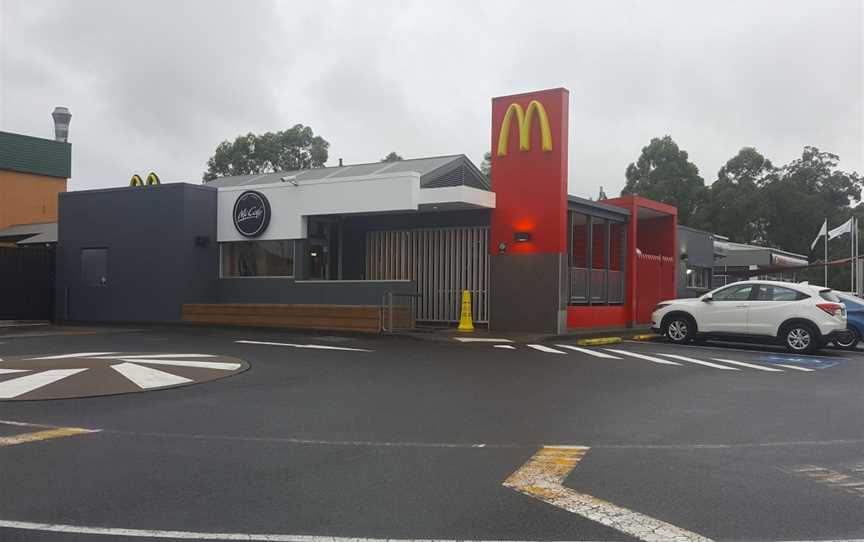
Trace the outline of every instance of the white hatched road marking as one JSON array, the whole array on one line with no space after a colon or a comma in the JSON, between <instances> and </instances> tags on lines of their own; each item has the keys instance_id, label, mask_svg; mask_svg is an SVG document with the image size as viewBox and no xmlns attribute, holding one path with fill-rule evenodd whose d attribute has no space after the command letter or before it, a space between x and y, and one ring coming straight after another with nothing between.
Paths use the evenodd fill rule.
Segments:
<instances>
[{"instance_id":1,"label":"white hatched road marking","mask_svg":"<svg viewBox=\"0 0 864 542\"><path fill-rule=\"evenodd\" d=\"M664 353L660 353L660 355L687 362L709 367L723 370L740 371L740 369L696 359L685 356Z\"/></svg>"},{"instance_id":2,"label":"white hatched road marking","mask_svg":"<svg viewBox=\"0 0 864 542\"><path fill-rule=\"evenodd\" d=\"M748 363L732 360L720 358L710 358L716 361L732 364L764 371L773 372L783 372L782 370L773 367L769 367Z\"/></svg>"},{"instance_id":3,"label":"white hatched road marking","mask_svg":"<svg viewBox=\"0 0 864 542\"><path fill-rule=\"evenodd\" d=\"M119 364L111 365L113 369L124 376L142 389L148 389L174 385L191 382L193 380L129 362Z\"/></svg>"},{"instance_id":4,"label":"white hatched road marking","mask_svg":"<svg viewBox=\"0 0 864 542\"><path fill-rule=\"evenodd\" d=\"M14 373L23 372L27 372L30 370L22 369L8 369L0 368L0 374ZM0 359L1 362L3 360L1 359Z\"/></svg>"},{"instance_id":5,"label":"white hatched road marking","mask_svg":"<svg viewBox=\"0 0 864 542\"><path fill-rule=\"evenodd\" d=\"M791 365L781 364L776 364L777 366L782 367L789 369L797 370L807 372L812 372L815 370L813 369L812 369L801 367Z\"/></svg>"},{"instance_id":6,"label":"white hatched road marking","mask_svg":"<svg viewBox=\"0 0 864 542\"><path fill-rule=\"evenodd\" d=\"M566 354L565 352L548 347L544 345L536 344L527 344L528 347L539 351L547 353L562 354Z\"/></svg>"},{"instance_id":7,"label":"white hatched road marking","mask_svg":"<svg viewBox=\"0 0 864 542\"><path fill-rule=\"evenodd\" d=\"M517 347L507 344L494 344L493 347L502 349L506 349L515 350L516 348Z\"/></svg>"},{"instance_id":8,"label":"white hatched road marking","mask_svg":"<svg viewBox=\"0 0 864 542\"><path fill-rule=\"evenodd\" d=\"M0 399L8 399L16 397L86 370L86 368L60 369L50 370L5 381L0 383Z\"/></svg>"},{"instance_id":9,"label":"white hatched road marking","mask_svg":"<svg viewBox=\"0 0 864 542\"><path fill-rule=\"evenodd\" d=\"M28 358L31 360L45 360L58 359L77 358L99 356L104 355L115 354L118 352L85 352L81 353L75 353L58 355L54 355L32 358Z\"/></svg>"},{"instance_id":10,"label":"white hatched road marking","mask_svg":"<svg viewBox=\"0 0 864 542\"><path fill-rule=\"evenodd\" d=\"M470 343L474 342L483 343L512 343L513 341L509 339L503 338L487 338L465 337L455 337L454 340L464 343Z\"/></svg>"},{"instance_id":11,"label":"white hatched road marking","mask_svg":"<svg viewBox=\"0 0 864 542\"><path fill-rule=\"evenodd\" d=\"M311 349L333 350L344 351L371 352L371 350L356 348L309 344L298 344L274 342L245 340L237 340L235 343L277 346L283 346L296 348Z\"/></svg>"},{"instance_id":12,"label":"white hatched road marking","mask_svg":"<svg viewBox=\"0 0 864 542\"><path fill-rule=\"evenodd\" d=\"M211 362L182 360L171 360L142 358L121 358L120 361L130 362L140 364L160 365L175 366L224 370L237 370L243 365L239 363Z\"/></svg>"},{"instance_id":13,"label":"white hatched road marking","mask_svg":"<svg viewBox=\"0 0 864 542\"><path fill-rule=\"evenodd\" d=\"M576 346L563 344L556 344L555 346L591 355L597 357L611 359L622 359L622 358L608 354L598 350L593 350Z\"/></svg>"},{"instance_id":14,"label":"white hatched road marking","mask_svg":"<svg viewBox=\"0 0 864 542\"><path fill-rule=\"evenodd\" d=\"M126 355L104 356L94 356L93 359L109 359L146 358L207 358L216 357L215 355L205 354L181 354L169 353L167 354L150 354Z\"/></svg>"},{"instance_id":15,"label":"white hatched road marking","mask_svg":"<svg viewBox=\"0 0 864 542\"><path fill-rule=\"evenodd\" d=\"M675 365L680 366L680 363L659 358L627 351L618 349L604 349L607 351L623 355L645 360L660 364Z\"/></svg>"}]
</instances>

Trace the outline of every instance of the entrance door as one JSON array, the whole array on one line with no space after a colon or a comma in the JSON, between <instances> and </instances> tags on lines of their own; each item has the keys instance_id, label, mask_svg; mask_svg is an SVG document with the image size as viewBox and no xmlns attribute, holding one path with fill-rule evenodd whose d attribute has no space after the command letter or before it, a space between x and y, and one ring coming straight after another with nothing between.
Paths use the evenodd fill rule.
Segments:
<instances>
[{"instance_id":1,"label":"entrance door","mask_svg":"<svg viewBox=\"0 0 864 542\"><path fill-rule=\"evenodd\" d=\"M311 280L329 280L329 245L325 242L310 241L307 251L307 257L309 268L308 278Z\"/></svg>"}]
</instances>

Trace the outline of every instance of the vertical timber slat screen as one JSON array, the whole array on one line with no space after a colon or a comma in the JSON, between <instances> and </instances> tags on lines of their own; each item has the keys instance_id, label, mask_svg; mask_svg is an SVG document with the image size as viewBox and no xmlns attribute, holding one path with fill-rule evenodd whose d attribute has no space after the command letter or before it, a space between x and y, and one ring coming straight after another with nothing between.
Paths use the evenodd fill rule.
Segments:
<instances>
[{"instance_id":1,"label":"vertical timber slat screen","mask_svg":"<svg viewBox=\"0 0 864 542\"><path fill-rule=\"evenodd\" d=\"M480 323L488 323L489 307L489 272L488 227L469 227L465 228L450 228L368 232L366 239L366 277L370 280L415 280L421 297L416 305L416 320L424 322L457 322L460 316L462 290L470 290L472 297L473 321Z\"/></svg>"}]
</instances>

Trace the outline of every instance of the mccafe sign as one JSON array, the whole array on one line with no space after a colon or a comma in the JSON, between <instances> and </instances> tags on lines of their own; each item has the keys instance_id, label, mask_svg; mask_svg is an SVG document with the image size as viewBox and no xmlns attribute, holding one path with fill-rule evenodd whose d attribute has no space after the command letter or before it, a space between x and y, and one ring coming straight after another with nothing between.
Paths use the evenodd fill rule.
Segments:
<instances>
[{"instance_id":1,"label":"mccafe sign","mask_svg":"<svg viewBox=\"0 0 864 542\"><path fill-rule=\"evenodd\" d=\"M265 231L269 224L271 211L267 198L262 194L256 191L245 191L236 199L233 209L233 222L238 232L245 237L250 238L258 237Z\"/></svg>"}]
</instances>

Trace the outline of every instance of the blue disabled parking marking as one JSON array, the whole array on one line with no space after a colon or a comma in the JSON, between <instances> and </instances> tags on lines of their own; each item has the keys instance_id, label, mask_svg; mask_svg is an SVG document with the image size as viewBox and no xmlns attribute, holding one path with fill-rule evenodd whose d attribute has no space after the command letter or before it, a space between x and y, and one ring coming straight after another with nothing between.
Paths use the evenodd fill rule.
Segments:
<instances>
[{"instance_id":1,"label":"blue disabled parking marking","mask_svg":"<svg viewBox=\"0 0 864 542\"><path fill-rule=\"evenodd\" d=\"M824 369L836 366L846 362L846 358L823 358L807 356L808 357L780 355L765 355L757 358L760 362L768 364L781 364L792 365L812 369Z\"/></svg>"}]
</instances>

